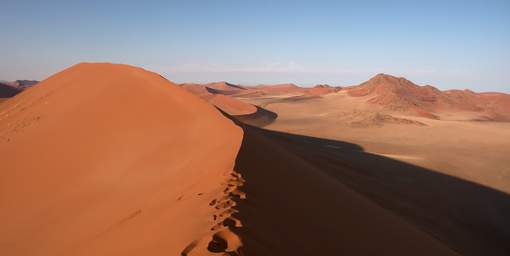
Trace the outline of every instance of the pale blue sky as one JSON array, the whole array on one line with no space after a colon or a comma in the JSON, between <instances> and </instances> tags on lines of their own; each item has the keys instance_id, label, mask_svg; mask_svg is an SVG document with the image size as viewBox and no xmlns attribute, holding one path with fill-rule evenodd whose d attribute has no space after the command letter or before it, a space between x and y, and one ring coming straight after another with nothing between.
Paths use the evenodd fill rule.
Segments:
<instances>
[{"instance_id":1,"label":"pale blue sky","mask_svg":"<svg viewBox=\"0 0 510 256\"><path fill-rule=\"evenodd\" d=\"M341 85L359 83L380 72L402 76L421 84L431 84L443 89L452 88L468 88L478 91L510 91L510 1L254 1L243 0L179 1L54 1L0 0L0 33L2 37L0 45L0 79L42 79L66 67L82 61L101 61L132 64L158 72L177 82L202 82L223 80L246 84L293 82L303 85L322 83Z\"/></svg>"}]
</instances>

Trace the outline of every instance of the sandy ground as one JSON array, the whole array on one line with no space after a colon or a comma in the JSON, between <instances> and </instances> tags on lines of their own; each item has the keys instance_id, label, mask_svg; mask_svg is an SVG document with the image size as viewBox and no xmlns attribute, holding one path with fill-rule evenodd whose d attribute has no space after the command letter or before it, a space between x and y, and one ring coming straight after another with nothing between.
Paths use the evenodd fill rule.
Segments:
<instances>
[{"instance_id":1,"label":"sandy ground","mask_svg":"<svg viewBox=\"0 0 510 256\"><path fill-rule=\"evenodd\" d=\"M363 103L364 99L351 97L342 92L311 99L292 101L274 101L274 99L249 99L250 103L258 104L278 114L276 121L265 127L269 129L350 142L357 144L363 147L366 151L386 156L491 187L510 194L510 159L507 154L510 150L510 122L486 122L443 120L434 120L426 118L392 115L403 119L416 121L425 125L390 123L373 118L373 113L377 106L368 106ZM459 119L465 119L468 114L459 112L455 117ZM450 118L454 117L452 113L448 113Z\"/></svg>"},{"instance_id":2,"label":"sandy ground","mask_svg":"<svg viewBox=\"0 0 510 256\"><path fill-rule=\"evenodd\" d=\"M220 217L215 216L229 209L227 185L233 174L234 160L242 140L242 131L210 105L154 73L124 65L98 64L79 64L52 76L35 87L5 102L0 105L0 157L1 161L0 196L0 255L179 255L186 250L203 255L210 252L205 248L218 230L230 235L220 224L227 215ZM227 249L217 245L216 252ZM213 200L219 204L210 205Z\"/></svg>"},{"instance_id":3,"label":"sandy ground","mask_svg":"<svg viewBox=\"0 0 510 256\"><path fill-rule=\"evenodd\" d=\"M509 163L505 153L509 151L509 123L460 121L454 118L436 120L389 113L365 104L363 97L352 97L341 91L329 94L297 95L291 90L277 88L277 95L260 94L235 96L223 95L218 98L224 109L221 113L200 86L188 86L191 93L154 73L124 65L100 64L79 64L61 72L0 105L0 156L2 163L0 186L0 254L9 255L344 255L508 255L510 235ZM216 88L233 90L229 84L219 83ZM461 113L449 113L450 117L466 117Z\"/></svg>"},{"instance_id":4,"label":"sandy ground","mask_svg":"<svg viewBox=\"0 0 510 256\"><path fill-rule=\"evenodd\" d=\"M239 203L239 211L235 216L242 220L244 226L237 231L243 239L247 255L333 255L341 254L354 255L437 255L458 253L462 255L507 255L510 249L506 242L510 237L510 221L507 217L510 213L510 197L506 194L477 184L404 162L366 152L358 145L343 141L322 139L260 129L243 125L245 136L235 166L247 181L243 189L247 195L247 199Z\"/></svg>"},{"instance_id":5,"label":"sandy ground","mask_svg":"<svg viewBox=\"0 0 510 256\"><path fill-rule=\"evenodd\" d=\"M363 233L363 225L371 226L373 232L401 241L393 236L402 234L402 230L376 231L374 227L382 225L364 221L361 213L351 219L329 202L326 214L315 202L329 199L327 193L319 193L326 183L317 181L319 173L326 174L341 185L332 186L339 190L345 186L420 230L433 237L452 250L463 255L508 255L510 251L507 241L510 239L510 203L510 157L510 123L494 122L458 121L469 119L470 112L448 113L448 120L436 120L405 115L397 112L388 112L377 106L365 104L366 99L350 97L344 91L312 98L297 98L293 95L273 97L268 95L238 99L260 106L278 115L277 119L264 126L264 130L245 127L245 139L238 158L238 164L245 161L244 150L261 152L258 156L266 154L267 148L280 148L280 154L289 154L303 162L292 167L288 166L291 161L282 161L271 155L266 155L256 171L246 163L247 194L257 198L251 202L249 196L244 210L242 202L240 214L247 214L240 219L252 220L257 227L264 226L264 221L285 230L299 222L304 229L295 229L286 244L278 242L277 235L268 227L266 236L248 228L241 232L246 240L246 247L253 243L255 254L266 254L273 249L298 253L306 250L312 256L312 251L330 255L340 251L350 254L373 255L375 251L363 251L349 243L335 244L341 240L338 228L327 229L346 220L357 226L360 237L356 241L363 240L378 248L374 238ZM280 213L278 223L253 215L259 207L267 211L276 208ZM263 150L252 148L246 140L255 141L254 137L263 137L268 145ZM403 251L391 252L387 251L402 249L388 243L377 252L400 255ZM312 212L305 206L300 207L300 203L289 199L292 193L300 198L300 202L319 210ZM313 230L320 230L329 235L318 238L307 236ZM411 254L435 255L439 253L420 249ZM341 198L345 191L334 191L331 200ZM273 193L282 197L272 198L266 192L275 185ZM302 174L304 166L312 166L309 176ZM265 184L263 189L249 183L254 180ZM308 216L317 216L313 224L305 220ZM319 220L327 220L327 227L320 227ZM278 182L267 182L273 174ZM324 237L337 237L328 243ZM284 184L279 192L275 183ZM267 175L264 181L257 175ZM267 251L259 251L265 244ZM266 174L260 174L260 170L266 170ZM290 209L298 208L298 214ZM298 179L304 175L306 181ZM328 244L321 248L320 243ZM332 215L344 218L340 220ZM421 243L427 239L420 238Z\"/></svg>"},{"instance_id":6,"label":"sandy ground","mask_svg":"<svg viewBox=\"0 0 510 256\"><path fill-rule=\"evenodd\" d=\"M234 89L229 90L228 84L222 83L217 83L215 84L202 85L200 84L181 84L180 86L210 103L216 107L227 113L231 115L243 115L252 114L257 111L256 107L252 105L236 99L232 97L228 96L228 92L232 91L235 89L240 90L239 88L230 86ZM226 90L220 92L226 92L226 95L219 93L212 93L217 91L217 89L209 88L209 86L215 85L215 88L222 88Z\"/></svg>"}]
</instances>

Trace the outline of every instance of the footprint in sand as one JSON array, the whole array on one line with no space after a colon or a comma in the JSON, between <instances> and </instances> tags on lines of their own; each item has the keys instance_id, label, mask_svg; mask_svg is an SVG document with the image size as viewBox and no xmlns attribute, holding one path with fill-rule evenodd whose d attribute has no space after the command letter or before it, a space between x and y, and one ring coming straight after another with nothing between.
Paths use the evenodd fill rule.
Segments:
<instances>
[{"instance_id":1,"label":"footprint in sand","mask_svg":"<svg viewBox=\"0 0 510 256\"><path fill-rule=\"evenodd\" d=\"M181 255L188 256L203 254L207 251L211 253L224 253L221 255L242 255L241 251L242 245L241 239L230 229L232 227L239 228L243 227L241 221L232 215L238 212L235 208L237 202L232 199L235 197L242 199L246 199L246 193L239 190L239 187L243 186L245 181L239 173L233 172L225 183L225 189L223 190L224 196L210 201L209 206L214 207L218 212L213 214L212 218L215 224L209 229L213 232L199 239L193 241L182 250Z\"/></svg>"},{"instance_id":2,"label":"footprint in sand","mask_svg":"<svg viewBox=\"0 0 510 256\"><path fill-rule=\"evenodd\" d=\"M241 249L242 243L239 237L229 229L225 229L217 232L212 236L212 240L209 243L207 249L211 252L218 253L222 252L229 253L226 255L241 255Z\"/></svg>"}]
</instances>

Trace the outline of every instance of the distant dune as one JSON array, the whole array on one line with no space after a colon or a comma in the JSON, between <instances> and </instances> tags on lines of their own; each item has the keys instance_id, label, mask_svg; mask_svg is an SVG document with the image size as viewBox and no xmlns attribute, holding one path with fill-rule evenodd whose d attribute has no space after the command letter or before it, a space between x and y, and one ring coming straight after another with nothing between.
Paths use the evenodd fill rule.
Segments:
<instances>
[{"instance_id":1,"label":"distant dune","mask_svg":"<svg viewBox=\"0 0 510 256\"><path fill-rule=\"evenodd\" d=\"M205 85L197 84L181 84L181 86L190 92L198 96L231 115L244 115L251 114L256 112L256 107L252 105L228 96L233 93L228 93L236 89L227 89L228 85L221 83L214 83L214 88L207 87L212 84Z\"/></svg>"},{"instance_id":2,"label":"distant dune","mask_svg":"<svg viewBox=\"0 0 510 256\"><path fill-rule=\"evenodd\" d=\"M243 221L244 227L236 230L244 240L246 255L459 255L508 255L510 248L507 242L510 237L510 221L507 217L510 213L510 195L490 188L429 169L367 152L358 145L339 140L330 140L273 131L242 125L245 135L235 166L247 181L243 189L247 194L247 199L239 202L239 212L234 215Z\"/></svg>"},{"instance_id":3,"label":"distant dune","mask_svg":"<svg viewBox=\"0 0 510 256\"><path fill-rule=\"evenodd\" d=\"M406 79L383 74L379 74L366 82L356 86L344 87L340 90L317 97L297 96L292 94L272 96L264 95L253 97L238 97L238 99L264 108L278 115L277 119L265 128L269 129L317 137L347 141L364 146L371 152L388 156L475 182L510 193L510 183L507 178L510 173L505 166L510 165L506 152L510 151L510 122L506 121L509 114L510 95L496 92L478 93L467 90L453 90L441 91L431 86L419 86Z\"/></svg>"},{"instance_id":4,"label":"distant dune","mask_svg":"<svg viewBox=\"0 0 510 256\"><path fill-rule=\"evenodd\" d=\"M295 84L291 83L287 83L289 84L276 84L274 85L270 84L262 85L258 85L253 88L255 88L266 93L273 93L277 94L280 93L287 93L298 92L302 91L303 88L300 87Z\"/></svg>"},{"instance_id":5,"label":"distant dune","mask_svg":"<svg viewBox=\"0 0 510 256\"><path fill-rule=\"evenodd\" d=\"M318 85L311 88L301 87L297 85L292 83L286 84L271 84L259 85L252 87L245 87L251 90L256 91L251 93L253 95L265 95L269 96L274 95L292 95L296 96L311 95L320 95L334 92L339 90L341 88L333 87L326 85Z\"/></svg>"},{"instance_id":6,"label":"distant dune","mask_svg":"<svg viewBox=\"0 0 510 256\"><path fill-rule=\"evenodd\" d=\"M472 119L498 121L510 121L510 108L506 102L510 102L510 95L501 93L496 94L478 93L468 90L453 90L441 91L431 85L419 86L404 78L398 78L390 75L382 74L378 74L366 82L356 86L346 88L349 95L356 97L364 97L368 103L379 105L389 110L405 112L429 118L437 119L444 113L459 111L471 112L473 116Z\"/></svg>"},{"instance_id":7,"label":"distant dune","mask_svg":"<svg viewBox=\"0 0 510 256\"><path fill-rule=\"evenodd\" d=\"M10 84L6 83L0 83L0 99L3 99L12 97L22 91L21 90L21 89L15 87Z\"/></svg>"},{"instance_id":8,"label":"distant dune","mask_svg":"<svg viewBox=\"0 0 510 256\"><path fill-rule=\"evenodd\" d=\"M27 89L38 83L38 81L28 80L17 80L12 82L6 81L0 81L0 103L12 97L26 89Z\"/></svg>"},{"instance_id":9,"label":"distant dune","mask_svg":"<svg viewBox=\"0 0 510 256\"><path fill-rule=\"evenodd\" d=\"M243 91L247 89L241 86L225 82L216 82L214 83L205 84L204 86L208 89L213 91L213 93L230 94L235 94Z\"/></svg>"},{"instance_id":10,"label":"distant dune","mask_svg":"<svg viewBox=\"0 0 510 256\"><path fill-rule=\"evenodd\" d=\"M441 91L431 86L419 86L406 79L380 74L364 83L313 97L291 93L260 94L237 98L275 113L279 117L262 130L245 126L245 137L239 156L246 160L253 155L245 151L267 153L258 168L252 168L238 157L239 170L247 180L246 189L248 200L240 203L240 217L254 224L239 232L245 236L246 248L251 244L271 244L277 235L270 231L265 237L257 231L261 226L271 231L276 225L285 231L307 215L279 215L278 222L254 214L255 210L285 212L298 207L299 202L312 206L316 200L326 200L327 195L318 195L311 199L300 193L301 201L286 201L285 205L268 195L277 193L265 193L270 188L278 191L278 185L265 182L264 190L260 189L261 185L252 185L257 176L257 169L272 169L271 176L289 177L285 173L304 169L304 165L312 167L370 199L378 205L402 217L462 255L509 255L510 249L505 241L510 241L510 223L505 216L510 214L510 184L509 180L510 124L507 120L510 98L504 93L477 93L467 90L455 90ZM311 239L295 253L307 250L326 255L335 255L327 248L335 248L341 236L327 225L303 223L310 230L320 230L339 238L331 241ZM273 149L280 148L280 153L292 154L305 161L301 165L292 167L269 155L267 150L254 149L262 143L252 137L264 138ZM292 244L302 244L307 234L294 229L295 239L271 246L282 251L292 251ZM309 195L320 191L309 182L301 182L296 178L285 182L283 194L293 187L304 187L298 191L310 189ZM319 210L317 220L332 219ZM256 254L268 254L269 249L259 249ZM427 255L439 254L420 250L416 250ZM345 254L357 255L354 249ZM264 203L257 202L257 198L264 198ZM364 225L358 224L361 233Z\"/></svg>"},{"instance_id":11,"label":"distant dune","mask_svg":"<svg viewBox=\"0 0 510 256\"><path fill-rule=\"evenodd\" d=\"M39 81L33 80L16 80L12 82L11 83L11 84L18 88L22 89L26 89L31 87L39 83Z\"/></svg>"},{"instance_id":12,"label":"distant dune","mask_svg":"<svg viewBox=\"0 0 510 256\"><path fill-rule=\"evenodd\" d=\"M232 170L243 132L210 105L154 73L138 68L122 65L84 63L69 68L49 78L33 88L0 105L0 157L1 161L0 198L0 255L180 255L186 248L202 255L210 241L227 236L233 239L215 215L229 209L227 183L235 174ZM213 201L219 201L217 209L209 204ZM216 250L227 250L219 246Z\"/></svg>"},{"instance_id":13,"label":"distant dune","mask_svg":"<svg viewBox=\"0 0 510 256\"><path fill-rule=\"evenodd\" d=\"M340 90L340 88L334 87L327 85L318 85L312 88L303 88L293 84L260 85L254 86L245 86L237 85L225 82L213 82L215 83L201 84L185 83L179 85L187 90L199 96L230 115L238 117L250 124L258 126L264 126L270 123L277 118L277 114L272 113L260 105L257 107L243 100L243 98L251 98L268 97L268 101L274 97L278 98L291 96L296 97L291 100L299 100L317 97Z\"/></svg>"}]
</instances>

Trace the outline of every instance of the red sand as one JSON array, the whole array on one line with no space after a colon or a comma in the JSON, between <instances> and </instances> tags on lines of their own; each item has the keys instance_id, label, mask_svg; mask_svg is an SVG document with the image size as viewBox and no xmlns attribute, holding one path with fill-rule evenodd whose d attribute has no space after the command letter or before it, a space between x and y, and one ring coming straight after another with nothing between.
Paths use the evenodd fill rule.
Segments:
<instances>
[{"instance_id":1,"label":"red sand","mask_svg":"<svg viewBox=\"0 0 510 256\"><path fill-rule=\"evenodd\" d=\"M210 103L219 108L223 111L231 115L245 115L254 113L257 111L256 107L250 104L241 101L231 97L227 95L222 94L223 91L211 91L206 85L194 84L181 84L181 86L190 92L194 94L199 96ZM214 83L222 85L224 83ZM224 87L220 87L224 89Z\"/></svg>"},{"instance_id":2,"label":"red sand","mask_svg":"<svg viewBox=\"0 0 510 256\"><path fill-rule=\"evenodd\" d=\"M221 196L225 185L220 184L229 177L242 137L242 131L210 105L154 73L124 65L100 64L79 64L52 76L35 87L0 105L0 157L2 164L0 184L0 255L178 255L191 241L212 235L210 228L216 224L212 217L217 210L209 206L210 201Z\"/></svg>"},{"instance_id":3,"label":"red sand","mask_svg":"<svg viewBox=\"0 0 510 256\"><path fill-rule=\"evenodd\" d=\"M480 119L495 121L510 121L510 110L509 103L510 95L501 93L478 93L468 90L453 90L441 91L431 85L419 86L402 77L398 78L390 75L382 74L378 74L369 80L359 85L347 88L348 94L354 97L367 97L367 102L379 105L389 110L398 111L409 111L414 113L419 116L436 119L441 112L463 111L472 112L476 112Z\"/></svg>"},{"instance_id":4,"label":"red sand","mask_svg":"<svg viewBox=\"0 0 510 256\"><path fill-rule=\"evenodd\" d=\"M337 112L354 108L354 115L365 115L366 119L352 119L357 122L383 122L402 129L422 129L425 123L359 108L380 104L397 109L412 106L415 114L430 117L428 110L457 104L456 98L464 109L471 107L471 100L480 98L496 104L482 110L496 115L508 107L506 95L497 93L441 92L431 86L419 87L404 79L381 75L366 83L343 92L331 87L301 88L292 84L246 88L224 83L204 85L185 84L181 88L154 73L124 65L102 64L79 64L55 75L33 88L0 105L0 157L3 169L0 181L0 254L5 255L327 255L455 255L467 252L479 255L489 252L493 255L509 250L503 243L509 223L504 218L509 200L507 195L462 180L364 151L360 146L340 141L327 140L260 129L238 123L244 132L212 106L234 115L233 119L255 125L298 125L301 130L321 124L320 132L348 130L343 126L327 125L351 115ZM260 102L278 108L274 112L239 101L236 97L247 92L263 93ZM289 113L307 118L288 120ZM283 121L275 118L282 113Z\"/></svg>"}]
</instances>

